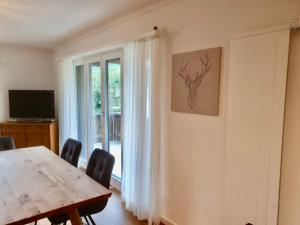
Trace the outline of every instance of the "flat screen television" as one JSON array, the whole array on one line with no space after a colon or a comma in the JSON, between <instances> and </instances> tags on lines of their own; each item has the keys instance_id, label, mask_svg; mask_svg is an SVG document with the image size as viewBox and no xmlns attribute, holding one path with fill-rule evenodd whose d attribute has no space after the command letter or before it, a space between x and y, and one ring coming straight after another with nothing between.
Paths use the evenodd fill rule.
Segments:
<instances>
[{"instance_id":1,"label":"flat screen television","mask_svg":"<svg viewBox=\"0 0 300 225\"><path fill-rule=\"evenodd\" d=\"M54 90L9 90L9 108L10 118L14 119L23 120L41 120L54 119L55 117Z\"/></svg>"}]
</instances>

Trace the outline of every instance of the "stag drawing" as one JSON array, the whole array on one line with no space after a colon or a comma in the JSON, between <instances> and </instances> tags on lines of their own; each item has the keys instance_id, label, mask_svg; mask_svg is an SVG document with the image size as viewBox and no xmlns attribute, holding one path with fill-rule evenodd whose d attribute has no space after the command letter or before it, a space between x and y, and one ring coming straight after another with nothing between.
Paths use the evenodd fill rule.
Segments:
<instances>
[{"instance_id":1,"label":"stag drawing","mask_svg":"<svg viewBox=\"0 0 300 225\"><path fill-rule=\"evenodd\" d=\"M185 82L185 85L188 89L189 93L187 98L187 102L190 108L193 109L197 104L198 98L197 89L200 85L204 76L206 75L211 68L208 55L206 53L205 55L206 59L204 60L201 56L200 59L201 65L201 69L196 71L195 73L195 77L193 80L191 77L191 71L189 62L184 63L184 61L182 58L178 74Z\"/></svg>"}]
</instances>

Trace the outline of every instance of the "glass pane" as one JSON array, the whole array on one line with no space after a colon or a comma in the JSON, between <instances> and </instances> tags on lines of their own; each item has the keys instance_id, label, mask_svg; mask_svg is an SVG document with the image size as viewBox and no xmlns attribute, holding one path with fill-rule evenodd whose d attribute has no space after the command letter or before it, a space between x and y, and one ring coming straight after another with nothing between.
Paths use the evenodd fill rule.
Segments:
<instances>
[{"instance_id":1,"label":"glass pane","mask_svg":"<svg viewBox=\"0 0 300 225\"><path fill-rule=\"evenodd\" d=\"M86 158L86 143L83 135L84 131L84 126L83 122L84 114L84 101L85 97L84 92L84 67L83 65L79 65L75 67L75 71L77 90L77 102L78 122L78 140L82 142L83 146L81 153L81 157Z\"/></svg>"},{"instance_id":2,"label":"glass pane","mask_svg":"<svg viewBox=\"0 0 300 225\"><path fill-rule=\"evenodd\" d=\"M92 153L93 149L98 148L102 149L103 145L101 144L103 143L102 138L102 101L101 80L101 71L100 62L90 63L89 67L91 94L92 108L91 117L92 115L91 121L92 147L91 151Z\"/></svg>"},{"instance_id":3,"label":"glass pane","mask_svg":"<svg viewBox=\"0 0 300 225\"><path fill-rule=\"evenodd\" d=\"M120 59L114 59L106 61L107 74L108 82L108 100L109 122L108 126L109 134L109 150L111 154L115 156L115 163L113 173L116 177L121 178L122 174L122 161L121 130L121 70Z\"/></svg>"}]
</instances>

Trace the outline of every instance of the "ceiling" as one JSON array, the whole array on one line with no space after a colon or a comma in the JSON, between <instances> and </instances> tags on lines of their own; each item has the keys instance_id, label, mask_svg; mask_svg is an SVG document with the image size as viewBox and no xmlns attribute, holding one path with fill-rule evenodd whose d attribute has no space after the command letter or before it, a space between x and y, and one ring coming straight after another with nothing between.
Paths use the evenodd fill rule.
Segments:
<instances>
[{"instance_id":1,"label":"ceiling","mask_svg":"<svg viewBox=\"0 0 300 225\"><path fill-rule=\"evenodd\" d=\"M0 0L0 43L5 43L18 44L51 48L78 35L90 30L95 27L104 25L116 19L160 1L161 0Z\"/></svg>"}]
</instances>

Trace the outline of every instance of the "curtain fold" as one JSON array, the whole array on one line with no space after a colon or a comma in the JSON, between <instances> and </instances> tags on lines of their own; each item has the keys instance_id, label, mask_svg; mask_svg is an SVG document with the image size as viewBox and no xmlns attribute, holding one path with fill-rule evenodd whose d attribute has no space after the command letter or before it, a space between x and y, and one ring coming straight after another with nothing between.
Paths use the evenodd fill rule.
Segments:
<instances>
[{"instance_id":1,"label":"curtain fold","mask_svg":"<svg viewBox=\"0 0 300 225\"><path fill-rule=\"evenodd\" d=\"M60 149L62 149L62 146L67 138L71 138L78 139L78 130L77 107L76 84L76 80L73 65L72 59L68 59L64 60L58 62L57 67L57 81L58 95L58 99L59 111L58 109L60 127L59 125L59 137Z\"/></svg>"},{"instance_id":2,"label":"curtain fold","mask_svg":"<svg viewBox=\"0 0 300 225\"><path fill-rule=\"evenodd\" d=\"M86 167L89 157L88 153L93 151L93 145L94 129L91 128L93 124L92 109L91 93L90 86L90 81L89 74L85 73L86 69L84 63L75 66L75 74L74 74L76 85L76 92L77 100L76 98L77 106L78 128L78 139L82 144L82 149L79 161L80 166ZM94 125L95 127L95 122Z\"/></svg>"},{"instance_id":3,"label":"curtain fold","mask_svg":"<svg viewBox=\"0 0 300 225\"><path fill-rule=\"evenodd\" d=\"M124 104L123 109L124 120L123 124L124 128L123 143L123 161L122 198L125 203L126 208L133 212L140 220L148 219L149 224L159 224L160 217L159 196L159 163L160 141L160 104L159 98L160 90L158 68L158 55L159 41L157 37L150 37L145 40L130 42L125 45L124 50Z\"/></svg>"}]
</instances>

